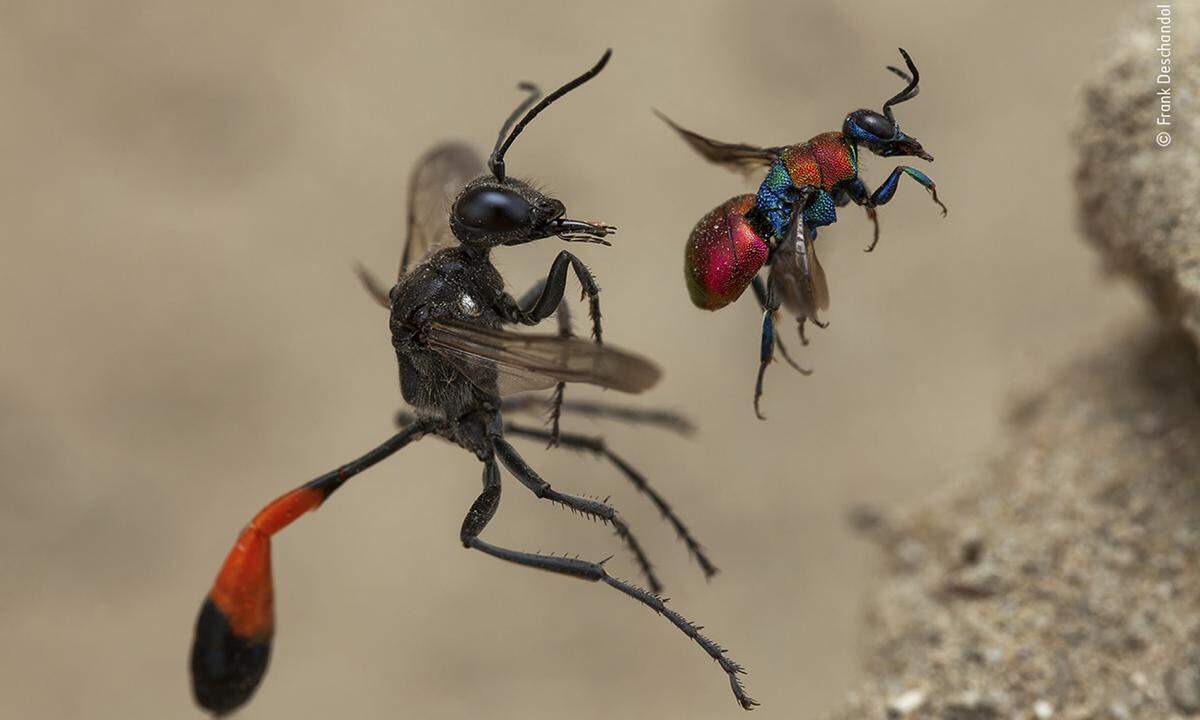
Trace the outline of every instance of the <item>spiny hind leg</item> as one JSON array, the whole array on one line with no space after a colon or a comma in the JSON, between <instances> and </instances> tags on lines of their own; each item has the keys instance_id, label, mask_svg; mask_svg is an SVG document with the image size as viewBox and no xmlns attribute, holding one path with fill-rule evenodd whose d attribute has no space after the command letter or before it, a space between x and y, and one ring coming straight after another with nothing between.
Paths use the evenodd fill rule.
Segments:
<instances>
[{"instance_id":1,"label":"spiny hind leg","mask_svg":"<svg viewBox=\"0 0 1200 720\"><path fill-rule=\"evenodd\" d=\"M538 498L557 503L583 516L598 519L607 524L611 524L617 534L630 550L653 592L662 591L662 584L654 571L653 566L642 547L625 522L610 505L602 501L559 492L539 476L504 438L498 436L493 438L496 455L509 471Z\"/></svg>"},{"instance_id":2,"label":"spiny hind leg","mask_svg":"<svg viewBox=\"0 0 1200 720\"><path fill-rule=\"evenodd\" d=\"M460 539L464 546L505 561L593 582L603 582L647 606L657 614L665 617L682 632L699 645L703 651L716 661L727 675L735 698L744 709L748 710L759 704L745 692L739 676L746 671L740 664L728 657L726 649L701 634L701 628L667 606L667 601L656 594L609 575L603 567L604 561L598 563L572 558L546 555L517 551L488 543L479 537L498 509L501 493L499 470L494 457L485 461L483 490L469 510L460 531Z\"/></svg>"}]
</instances>

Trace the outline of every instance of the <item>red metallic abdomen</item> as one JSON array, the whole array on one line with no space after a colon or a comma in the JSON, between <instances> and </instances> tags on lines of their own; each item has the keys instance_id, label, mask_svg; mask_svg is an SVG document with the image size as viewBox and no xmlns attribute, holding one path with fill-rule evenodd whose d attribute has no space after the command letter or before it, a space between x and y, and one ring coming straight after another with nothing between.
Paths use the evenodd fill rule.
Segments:
<instances>
[{"instance_id":1,"label":"red metallic abdomen","mask_svg":"<svg viewBox=\"0 0 1200 720\"><path fill-rule=\"evenodd\" d=\"M685 275L690 296L694 304L703 309L716 310L737 299L753 279L767 258L769 245L752 230L743 215L755 205L755 196L748 194L736 197L719 206L704 216L697 224L689 237L685 253Z\"/></svg>"}]
</instances>

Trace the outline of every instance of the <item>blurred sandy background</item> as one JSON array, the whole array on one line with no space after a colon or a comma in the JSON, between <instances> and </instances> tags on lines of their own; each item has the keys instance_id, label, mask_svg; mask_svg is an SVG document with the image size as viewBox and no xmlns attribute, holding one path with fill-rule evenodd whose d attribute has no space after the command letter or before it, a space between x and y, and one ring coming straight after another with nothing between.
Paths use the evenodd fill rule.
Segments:
<instances>
[{"instance_id":1,"label":"blurred sandy background","mask_svg":"<svg viewBox=\"0 0 1200 720\"><path fill-rule=\"evenodd\" d=\"M509 154L509 171L545 182L577 216L603 218L622 227L614 248L575 247L600 278L609 340L659 358L667 379L639 402L689 411L703 426L692 441L571 419L569 429L602 433L670 497L724 571L709 586L650 506L605 463L525 444L540 472L561 489L612 496L657 561L675 606L704 625L748 667L761 718L808 717L835 704L856 679L863 590L874 568L872 551L845 524L848 507L900 503L934 490L949 471L986 463L1011 394L1141 311L1129 292L1104 281L1074 229L1069 138L1078 83L1100 59L1128 3L626 3L244 3L106 2L7 2L0 5L0 315L4 341L0 357L0 716L17 718L194 717L185 665L196 609L236 532L265 501L386 438L399 395L385 316L356 285L353 260L390 275L401 250L404 183L413 160L431 143L454 135L489 145L523 78L551 87L586 67L610 44L616 56L604 75L538 120ZM739 712L718 669L666 623L612 590L514 567L460 549L456 532L480 482L478 462L452 446L428 439L366 475L276 540L279 629L271 673L244 717L735 717ZM818 372L806 380L780 364L768 373L767 424L754 421L750 404L760 322L749 298L712 316L689 305L680 272L683 239L701 213L751 185L701 162L648 111L656 105L686 125L720 138L780 144L838 128L847 110L877 106L900 86L883 70L904 44L923 71L921 98L897 108L899 119L938 159L929 169L951 211L946 221L913 182L881 214L884 234L876 254L862 255L870 225L852 207L821 238L833 293L832 324L801 357ZM608 531L542 504L512 480L488 539L515 547L615 556L613 569L636 578L631 559ZM562 244L552 240L496 256L514 288L541 276ZM866 155L864 175L876 185L894 163Z\"/></svg>"}]
</instances>

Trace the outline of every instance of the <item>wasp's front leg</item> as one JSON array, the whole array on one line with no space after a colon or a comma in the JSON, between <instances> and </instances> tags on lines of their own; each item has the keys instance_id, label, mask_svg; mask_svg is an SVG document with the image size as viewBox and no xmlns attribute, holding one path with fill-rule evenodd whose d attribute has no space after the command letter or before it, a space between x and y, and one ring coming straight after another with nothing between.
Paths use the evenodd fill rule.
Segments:
<instances>
[{"instance_id":1,"label":"wasp's front leg","mask_svg":"<svg viewBox=\"0 0 1200 720\"><path fill-rule=\"evenodd\" d=\"M883 183L872 193L868 197L865 185L859 180L856 186L850 188L851 196L856 202L866 208L868 215L875 225L875 233L873 241L866 251L869 252L874 249L879 237L879 228L875 208L890 201L895 193L900 179L903 174L910 176L928 190L933 200L941 209L943 217L947 215L948 210L938 197L934 181L921 171L909 166L897 166Z\"/></svg>"},{"instance_id":2,"label":"wasp's front leg","mask_svg":"<svg viewBox=\"0 0 1200 720\"><path fill-rule=\"evenodd\" d=\"M869 190L860 178L856 178L845 187L843 196L847 201L852 200L858 205L864 207L868 218L873 223L873 239L864 252L871 252L877 244L880 236L880 227L877 212Z\"/></svg>"},{"instance_id":3,"label":"wasp's front leg","mask_svg":"<svg viewBox=\"0 0 1200 720\"><path fill-rule=\"evenodd\" d=\"M572 269L581 284L583 292L589 303L589 315L592 321L592 334L597 343L602 342L601 318L599 302L599 287L590 271L578 258L564 249L556 257L544 282L544 286L536 299L524 307L506 293L500 298L498 310L502 317L510 322L528 325L535 325L556 312L563 298L568 269Z\"/></svg>"},{"instance_id":4,"label":"wasp's front leg","mask_svg":"<svg viewBox=\"0 0 1200 720\"><path fill-rule=\"evenodd\" d=\"M566 383L560 381L556 386L550 401L550 409L549 420L551 429L548 440L550 446L558 446L560 434L560 421ZM563 337L573 337L569 307L566 301L562 299L557 308L558 333ZM521 298L518 302L519 306L532 307L546 287L547 281L543 279L531 287Z\"/></svg>"}]
</instances>

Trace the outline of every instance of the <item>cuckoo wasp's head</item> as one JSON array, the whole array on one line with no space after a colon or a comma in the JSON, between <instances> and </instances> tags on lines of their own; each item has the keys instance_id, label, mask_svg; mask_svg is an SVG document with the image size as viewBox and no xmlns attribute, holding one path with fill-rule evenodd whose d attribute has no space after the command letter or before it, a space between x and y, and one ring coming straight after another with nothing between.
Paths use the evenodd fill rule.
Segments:
<instances>
[{"instance_id":1,"label":"cuckoo wasp's head","mask_svg":"<svg viewBox=\"0 0 1200 720\"><path fill-rule=\"evenodd\" d=\"M887 66L890 70L908 83L902 91L885 102L881 113L866 109L856 110L847 115L843 125L843 135L854 142L865 146L873 153L884 157L901 156L914 156L929 161L933 161L933 156L926 152L916 139L902 132L893 114L892 106L910 100L918 94L919 73L909 54L901 47L900 52L906 62L908 73L893 66Z\"/></svg>"}]
</instances>

